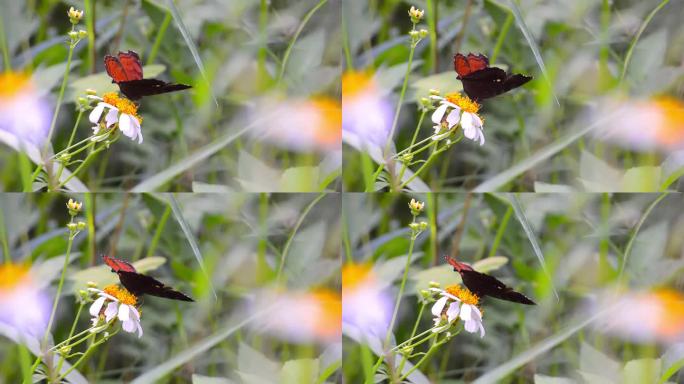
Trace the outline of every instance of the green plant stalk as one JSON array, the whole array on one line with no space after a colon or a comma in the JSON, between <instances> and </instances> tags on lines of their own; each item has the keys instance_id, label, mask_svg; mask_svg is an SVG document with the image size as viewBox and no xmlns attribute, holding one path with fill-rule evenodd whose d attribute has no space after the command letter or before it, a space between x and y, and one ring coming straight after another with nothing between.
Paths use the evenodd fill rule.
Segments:
<instances>
[{"instance_id":1,"label":"green plant stalk","mask_svg":"<svg viewBox=\"0 0 684 384\"><path fill-rule=\"evenodd\" d=\"M416 333L422 317L422 315L426 306L426 302L422 300L421 304L418 315L417 315L409 340L413 338L414 337ZM406 362L408 358L408 354L402 354L402 359L398 368L398 372L401 373Z\"/></svg>"},{"instance_id":2,"label":"green plant stalk","mask_svg":"<svg viewBox=\"0 0 684 384\"><path fill-rule=\"evenodd\" d=\"M431 345L429 349L425 354L412 368L408 370L406 374L402 375L399 379L399 382L403 382L408 376L416 370L431 357L431 356L440 346L447 341L443 340L441 341L435 342ZM436 338L439 334L436 334L433 336L431 336Z\"/></svg>"},{"instance_id":3,"label":"green plant stalk","mask_svg":"<svg viewBox=\"0 0 684 384\"><path fill-rule=\"evenodd\" d=\"M172 13L167 11L165 17L160 26L154 42L151 49L146 61L148 65L154 62L156 58L159 48L167 30L168 26L172 20Z\"/></svg>"},{"instance_id":4,"label":"green plant stalk","mask_svg":"<svg viewBox=\"0 0 684 384\"><path fill-rule=\"evenodd\" d=\"M5 72L11 71L11 62L5 34L5 26L3 17L0 13L0 46L2 50L3 59Z\"/></svg>"},{"instance_id":5,"label":"green plant stalk","mask_svg":"<svg viewBox=\"0 0 684 384\"><path fill-rule=\"evenodd\" d=\"M413 146L416 140L422 124L424 118L427 112L426 110L423 110L420 116L410 144L409 148ZM399 176L398 180L401 181L407 167L407 163L406 161L402 161L402 167Z\"/></svg>"},{"instance_id":6,"label":"green plant stalk","mask_svg":"<svg viewBox=\"0 0 684 384\"><path fill-rule=\"evenodd\" d=\"M634 49L641 35L645 30L648 25L658 11L664 7L670 0L662 0L661 3L652 10L641 25L637 33L634 37L629 46L620 75L620 82L624 81L625 75L633 54Z\"/></svg>"},{"instance_id":7,"label":"green plant stalk","mask_svg":"<svg viewBox=\"0 0 684 384\"><path fill-rule=\"evenodd\" d=\"M101 152L107 147L103 146L102 146L98 148L89 153L88 155L79 166L74 170L70 176L66 178L63 182L59 183L58 188L60 188L67 183L73 178L87 165L88 165L89 161L94 158L94 156L100 152Z\"/></svg>"},{"instance_id":8,"label":"green plant stalk","mask_svg":"<svg viewBox=\"0 0 684 384\"><path fill-rule=\"evenodd\" d=\"M410 49L406 72L395 111L391 128L384 150L384 157L388 159L389 151L391 146L398 122L399 117L405 96L409 78L412 66L413 58L415 52L416 44L418 43L412 43ZM415 23L413 26L413 30L415 30ZM377 180L377 175L374 179ZM391 174L391 180L393 177Z\"/></svg>"},{"instance_id":9,"label":"green plant stalk","mask_svg":"<svg viewBox=\"0 0 684 384\"><path fill-rule=\"evenodd\" d=\"M395 324L399 309L402 297L405 289L405 285L407 280L409 267L410 267L412 255L416 237L415 232L411 237L409 246L409 250L402 279L400 283L399 291L396 298L392 316L385 339L385 346L389 346L391 336ZM413 221L415 224L415 215Z\"/></svg>"},{"instance_id":10,"label":"green plant stalk","mask_svg":"<svg viewBox=\"0 0 684 384\"><path fill-rule=\"evenodd\" d=\"M56 312L59 302L62 289L66 274L66 270L69 263L70 254L73 243L75 236L78 232L75 232L69 235L67 246L66 254L56 294L54 299L52 308L47 327L43 337L43 345L47 346L48 339L54 320ZM73 223L73 215L70 221L70 223Z\"/></svg>"},{"instance_id":11,"label":"green plant stalk","mask_svg":"<svg viewBox=\"0 0 684 384\"><path fill-rule=\"evenodd\" d=\"M72 338L74 333L83 308L85 304L86 303L82 302L79 305L76 316L75 315L74 321L70 330L69 336L68 336L67 340ZM63 365L63 363L65 359L65 355L60 353L60 358L57 367L56 372L60 372Z\"/></svg>"},{"instance_id":12,"label":"green plant stalk","mask_svg":"<svg viewBox=\"0 0 684 384\"><path fill-rule=\"evenodd\" d=\"M8 264L12 262L7 238L7 236L4 213L3 207L0 204L0 240L2 243L3 257L4 255L4 262Z\"/></svg>"},{"instance_id":13,"label":"green plant stalk","mask_svg":"<svg viewBox=\"0 0 684 384\"><path fill-rule=\"evenodd\" d=\"M281 82L293 47L302 31L315 12L328 2L326 0L320 0L317 5L312 8L304 17L301 22L298 28L290 42L284 54L283 59L278 77L278 82Z\"/></svg>"},{"instance_id":14,"label":"green plant stalk","mask_svg":"<svg viewBox=\"0 0 684 384\"><path fill-rule=\"evenodd\" d=\"M342 10L341 31L342 35L342 39L343 49L346 65L346 70L348 71L353 70L354 66L353 65L353 61L351 53L351 50L349 42L349 38L347 28L347 21L345 15L344 10Z\"/></svg>"},{"instance_id":15,"label":"green plant stalk","mask_svg":"<svg viewBox=\"0 0 684 384\"><path fill-rule=\"evenodd\" d=\"M78 41L70 44L67 59L67 63L65 71L55 107L54 113L43 150L43 155L45 168L48 175L52 172L50 162L48 156L48 152L51 140L55 129L56 123L61 107L70 70L74 50ZM53 181L48 177L48 186L52 185ZM74 25L72 25L72 33L74 30Z\"/></svg>"},{"instance_id":16,"label":"green plant stalk","mask_svg":"<svg viewBox=\"0 0 684 384\"><path fill-rule=\"evenodd\" d=\"M399 188L400 190L402 189L412 181L430 165L433 159L435 159L438 155L446 150L446 147L443 147L438 150L434 150L430 155L426 161L410 178L405 181L407 182L402 183ZM436 141L435 145L435 149L438 143Z\"/></svg>"},{"instance_id":17,"label":"green plant stalk","mask_svg":"<svg viewBox=\"0 0 684 384\"><path fill-rule=\"evenodd\" d=\"M506 36L514 20L514 16L513 16L512 12L508 11L506 19L501 27L501 31L498 36L490 59L492 63L496 63L496 60L498 56Z\"/></svg>"},{"instance_id":18,"label":"green plant stalk","mask_svg":"<svg viewBox=\"0 0 684 384\"><path fill-rule=\"evenodd\" d=\"M513 209L509 204L507 210L502 219L496 234L489 253L488 257L492 257L495 256L500 244L508 224L510 218L513 212Z\"/></svg>"},{"instance_id":19,"label":"green plant stalk","mask_svg":"<svg viewBox=\"0 0 684 384\"><path fill-rule=\"evenodd\" d=\"M167 221L172 211L171 207L167 204L165 210L160 218L158 224L147 252L146 257L149 257L153 256L158 244L164 229Z\"/></svg>"},{"instance_id":20,"label":"green plant stalk","mask_svg":"<svg viewBox=\"0 0 684 384\"><path fill-rule=\"evenodd\" d=\"M79 366L89 355L94 349L103 343L108 340L119 332L119 329L111 334L107 337L104 337L98 341L91 344L88 348L78 360L63 374L59 376L58 381L60 381L65 378L68 374ZM97 335L92 335L94 341Z\"/></svg>"},{"instance_id":21,"label":"green plant stalk","mask_svg":"<svg viewBox=\"0 0 684 384\"><path fill-rule=\"evenodd\" d=\"M426 0L426 9L428 16L426 19L428 25L429 41L429 52L428 59L426 63L427 66L431 72L435 72L437 68L437 0Z\"/></svg>"}]
</instances>

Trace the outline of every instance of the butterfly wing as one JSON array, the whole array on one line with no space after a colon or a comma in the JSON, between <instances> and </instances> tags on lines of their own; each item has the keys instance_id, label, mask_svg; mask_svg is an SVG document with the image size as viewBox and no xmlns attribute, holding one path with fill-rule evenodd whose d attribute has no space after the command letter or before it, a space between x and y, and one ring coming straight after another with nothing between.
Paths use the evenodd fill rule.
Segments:
<instances>
[{"instance_id":1,"label":"butterfly wing","mask_svg":"<svg viewBox=\"0 0 684 384\"><path fill-rule=\"evenodd\" d=\"M183 84L169 83L156 79L141 79L139 80L129 81L123 82L118 84L122 93L128 98L132 100L137 100L145 96L155 95L160 94L178 91L191 88L191 86Z\"/></svg>"},{"instance_id":2,"label":"butterfly wing","mask_svg":"<svg viewBox=\"0 0 684 384\"><path fill-rule=\"evenodd\" d=\"M125 288L132 293L137 296L144 294L181 301L193 302L194 300L186 295L164 284L150 276L133 272L120 271L118 273L120 281Z\"/></svg>"},{"instance_id":3,"label":"butterfly wing","mask_svg":"<svg viewBox=\"0 0 684 384\"><path fill-rule=\"evenodd\" d=\"M504 82L504 92L514 89L521 86L530 81L532 77L519 74L511 74L513 75L508 75Z\"/></svg>"},{"instance_id":4,"label":"butterfly wing","mask_svg":"<svg viewBox=\"0 0 684 384\"><path fill-rule=\"evenodd\" d=\"M458 79L465 77L473 73L484 69L489 66L489 62L487 57L481 54L475 55L470 52L467 56L459 53L454 56L454 68L458 75Z\"/></svg>"},{"instance_id":5,"label":"butterfly wing","mask_svg":"<svg viewBox=\"0 0 684 384\"><path fill-rule=\"evenodd\" d=\"M461 275L464 285L471 291L480 297L489 296L499 299L528 305L536 305L536 303L521 293L515 291L494 277L483 273L472 270L460 270L459 272Z\"/></svg>"},{"instance_id":6,"label":"butterfly wing","mask_svg":"<svg viewBox=\"0 0 684 384\"><path fill-rule=\"evenodd\" d=\"M105 69L108 75L112 78L112 82L116 83L129 80L123 66L119 60L119 59L110 55L106 55L104 58Z\"/></svg>"},{"instance_id":7,"label":"butterfly wing","mask_svg":"<svg viewBox=\"0 0 684 384\"><path fill-rule=\"evenodd\" d=\"M136 271L132 264L122 260L110 257L104 254L102 257L106 265L110 267L113 272L130 272L135 273Z\"/></svg>"},{"instance_id":8,"label":"butterfly wing","mask_svg":"<svg viewBox=\"0 0 684 384\"><path fill-rule=\"evenodd\" d=\"M143 79L143 71L141 62L139 57L137 53L133 51L129 50L128 52L118 52L118 59L126 75L126 81L130 81Z\"/></svg>"}]
</instances>

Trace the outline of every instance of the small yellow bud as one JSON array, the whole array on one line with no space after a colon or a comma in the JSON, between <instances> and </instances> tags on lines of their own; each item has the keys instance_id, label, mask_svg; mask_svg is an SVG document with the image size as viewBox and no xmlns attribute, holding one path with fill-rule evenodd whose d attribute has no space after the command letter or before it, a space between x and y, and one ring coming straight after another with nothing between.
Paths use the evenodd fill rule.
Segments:
<instances>
[{"instance_id":1,"label":"small yellow bud","mask_svg":"<svg viewBox=\"0 0 684 384\"><path fill-rule=\"evenodd\" d=\"M428 223L423 221L422 220L419 224L419 227L420 231L423 231L427 229L428 225Z\"/></svg>"},{"instance_id":2,"label":"small yellow bud","mask_svg":"<svg viewBox=\"0 0 684 384\"><path fill-rule=\"evenodd\" d=\"M419 32L419 36L420 38L424 38L428 36L428 31L425 29L420 29Z\"/></svg>"},{"instance_id":3,"label":"small yellow bud","mask_svg":"<svg viewBox=\"0 0 684 384\"><path fill-rule=\"evenodd\" d=\"M417 40L420 36L420 33L418 31L412 30L410 32L409 30L409 35L413 40Z\"/></svg>"},{"instance_id":4,"label":"small yellow bud","mask_svg":"<svg viewBox=\"0 0 684 384\"><path fill-rule=\"evenodd\" d=\"M83 30L79 30L78 33L78 35L79 39L83 39L87 37L88 35L87 31Z\"/></svg>"},{"instance_id":5,"label":"small yellow bud","mask_svg":"<svg viewBox=\"0 0 684 384\"><path fill-rule=\"evenodd\" d=\"M409 226L410 229L415 232L419 231L419 223L410 223Z\"/></svg>"},{"instance_id":6,"label":"small yellow bud","mask_svg":"<svg viewBox=\"0 0 684 384\"><path fill-rule=\"evenodd\" d=\"M68 227L69 231L74 232L77 230L77 224L75 223L67 223L67 229Z\"/></svg>"},{"instance_id":7,"label":"small yellow bud","mask_svg":"<svg viewBox=\"0 0 684 384\"><path fill-rule=\"evenodd\" d=\"M434 96L438 96L440 95L440 91L437 89L430 89L429 92L429 94Z\"/></svg>"},{"instance_id":8,"label":"small yellow bud","mask_svg":"<svg viewBox=\"0 0 684 384\"><path fill-rule=\"evenodd\" d=\"M74 201L73 199L69 199L69 200L66 205L69 211L70 215L74 216L80 212L82 208L82 203L80 202Z\"/></svg>"},{"instance_id":9,"label":"small yellow bud","mask_svg":"<svg viewBox=\"0 0 684 384\"><path fill-rule=\"evenodd\" d=\"M76 10L74 7L70 7L70 8L67 13L71 23L75 25L76 24L80 21L83 16L83 11Z\"/></svg>"},{"instance_id":10,"label":"small yellow bud","mask_svg":"<svg viewBox=\"0 0 684 384\"><path fill-rule=\"evenodd\" d=\"M424 10L420 10L418 9L413 6L412 5L409 11L408 12L408 16L409 14L412 23L415 24L419 23L422 18L423 18L424 14Z\"/></svg>"},{"instance_id":11,"label":"small yellow bud","mask_svg":"<svg viewBox=\"0 0 684 384\"><path fill-rule=\"evenodd\" d=\"M440 286L440 284L439 283L434 281L430 281L429 283L429 287L432 288L439 288Z\"/></svg>"},{"instance_id":12,"label":"small yellow bud","mask_svg":"<svg viewBox=\"0 0 684 384\"><path fill-rule=\"evenodd\" d=\"M88 281L87 283L87 287L90 288L97 288L97 283L92 281Z\"/></svg>"},{"instance_id":13,"label":"small yellow bud","mask_svg":"<svg viewBox=\"0 0 684 384\"><path fill-rule=\"evenodd\" d=\"M81 221L80 220L77 224L77 229L80 230L84 230L86 227L86 223Z\"/></svg>"},{"instance_id":14,"label":"small yellow bud","mask_svg":"<svg viewBox=\"0 0 684 384\"><path fill-rule=\"evenodd\" d=\"M85 90L85 91L87 95L91 95L92 96L97 95L97 91L93 89L88 88L88 89Z\"/></svg>"},{"instance_id":15,"label":"small yellow bud","mask_svg":"<svg viewBox=\"0 0 684 384\"><path fill-rule=\"evenodd\" d=\"M413 216L417 216L423 211L424 207L424 202L416 201L415 199L411 199L411 200L408 205L410 209Z\"/></svg>"},{"instance_id":16,"label":"small yellow bud","mask_svg":"<svg viewBox=\"0 0 684 384\"><path fill-rule=\"evenodd\" d=\"M78 38L78 32L76 31L71 31L67 33L69 37L72 41L76 41Z\"/></svg>"}]
</instances>

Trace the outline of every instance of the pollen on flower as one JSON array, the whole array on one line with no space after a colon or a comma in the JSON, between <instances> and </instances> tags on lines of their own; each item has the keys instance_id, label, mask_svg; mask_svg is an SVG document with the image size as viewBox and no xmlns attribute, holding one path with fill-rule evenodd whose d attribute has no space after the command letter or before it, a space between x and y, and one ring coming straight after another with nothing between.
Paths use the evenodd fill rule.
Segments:
<instances>
[{"instance_id":1,"label":"pollen on flower","mask_svg":"<svg viewBox=\"0 0 684 384\"><path fill-rule=\"evenodd\" d=\"M19 282L23 280L26 276L29 268L26 266L18 264L5 264L0 266L0 290L13 287Z\"/></svg>"},{"instance_id":2,"label":"pollen on flower","mask_svg":"<svg viewBox=\"0 0 684 384\"><path fill-rule=\"evenodd\" d=\"M324 337L334 337L339 335L340 331L340 320L342 316L342 303L338 294L328 290L321 289L313 291L311 297L319 303L319 310L317 314L318 321L316 323L315 328L318 334Z\"/></svg>"},{"instance_id":3,"label":"pollen on flower","mask_svg":"<svg viewBox=\"0 0 684 384\"><path fill-rule=\"evenodd\" d=\"M684 104L680 101L676 99L668 97L662 97L655 100L654 103L662 112L664 119L661 132L659 136L661 140L664 144L672 144L681 143L684 139Z\"/></svg>"},{"instance_id":4,"label":"pollen on flower","mask_svg":"<svg viewBox=\"0 0 684 384\"><path fill-rule=\"evenodd\" d=\"M365 71L349 71L344 73L342 80L342 94L345 96L352 96L364 91L370 87L374 87L373 77L371 72Z\"/></svg>"},{"instance_id":5,"label":"pollen on flower","mask_svg":"<svg viewBox=\"0 0 684 384\"><path fill-rule=\"evenodd\" d=\"M137 107L132 101L125 98L120 98L116 92L108 92L103 95L103 102L107 103L116 107L121 113L126 114L133 116L142 124L142 118L137 115Z\"/></svg>"},{"instance_id":6,"label":"pollen on flower","mask_svg":"<svg viewBox=\"0 0 684 384\"><path fill-rule=\"evenodd\" d=\"M342 112L338 101L335 101L329 98L320 97L311 99L312 104L322 115L321 123L315 132L315 136L321 144L328 145L333 145L340 142L341 135Z\"/></svg>"},{"instance_id":7,"label":"pollen on flower","mask_svg":"<svg viewBox=\"0 0 684 384\"><path fill-rule=\"evenodd\" d=\"M27 86L30 86L30 76L27 74L19 72L6 72L4 73L0 73L0 98L8 98L14 95L23 89Z\"/></svg>"},{"instance_id":8,"label":"pollen on flower","mask_svg":"<svg viewBox=\"0 0 684 384\"><path fill-rule=\"evenodd\" d=\"M445 96L448 101L458 106L465 112L476 113L479 111L480 105L476 102L470 99L469 97L461 95L460 93L452 93Z\"/></svg>"},{"instance_id":9,"label":"pollen on flower","mask_svg":"<svg viewBox=\"0 0 684 384\"><path fill-rule=\"evenodd\" d=\"M367 264L361 264L349 263L344 266L342 270L342 286L346 288L351 288L356 286L360 284L366 280L372 272L371 271L371 265Z\"/></svg>"},{"instance_id":10,"label":"pollen on flower","mask_svg":"<svg viewBox=\"0 0 684 384\"><path fill-rule=\"evenodd\" d=\"M446 288L446 291L450 294L458 298L465 304L476 305L479 303L479 297L472 292L466 288L464 288L459 285L453 285Z\"/></svg>"},{"instance_id":11,"label":"pollen on flower","mask_svg":"<svg viewBox=\"0 0 684 384\"><path fill-rule=\"evenodd\" d=\"M122 288L115 284L105 287L103 291L108 294L114 297L122 303L128 305L136 306L137 302L137 297L124 288Z\"/></svg>"}]
</instances>

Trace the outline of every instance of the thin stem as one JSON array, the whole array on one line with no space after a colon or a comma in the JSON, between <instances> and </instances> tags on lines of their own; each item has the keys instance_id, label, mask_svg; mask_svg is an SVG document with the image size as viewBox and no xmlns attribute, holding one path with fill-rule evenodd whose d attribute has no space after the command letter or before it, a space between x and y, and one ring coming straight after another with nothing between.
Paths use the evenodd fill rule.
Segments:
<instances>
[{"instance_id":1,"label":"thin stem","mask_svg":"<svg viewBox=\"0 0 684 384\"><path fill-rule=\"evenodd\" d=\"M447 341L443 340L433 344L425 354L412 368L408 370L406 374L402 375L399 380L401 382L406 379L409 375L419 368L438 348ZM438 336L436 333L434 336Z\"/></svg>"},{"instance_id":2,"label":"thin stem","mask_svg":"<svg viewBox=\"0 0 684 384\"><path fill-rule=\"evenodd\" d=\"M278 77L278 83L282 80L289 58L292 49L299 36L308 22L315 12L323 6L328 0L322 0L307 13L302 20L298 28L288 46L284 54L283 59Z\"/></svg>"},{"instance_id":3,"label":"thin stem","mask_svg":"<svg viewBox=\"0 0 684 384\"><path fill-rule=\"evenodd\" d=\"M44 157L47 163L49 145L52 138L61 106L70 71L70 68L74 50L76 43L71 43L69 49L67 59L67 63L65 71L55 107L55 109L48 134L43 150ZM72 31L75 29L72 25Z\"/></svg>"},{"instance_id":4,"label":"thin stem","mask_svg":"<svg viewBox=\"0 0 684 384\"><path fill-rule=\"evenodd\" d=\"M412 181L429 166L432 160L439 154L445 151L447 147L443 147L443 148L434 151L422 166L405 182L401 184L399 188L400 190L402 189ZM436 141L435 143L435 148L438 143Z\"/></svg>"},{"instance_id":5,"label":"thin stem","mask_svg":"<svg viewBox=\"0 0 684 384\"><path fill-rule=\"evenodd\" d=\"M69 263L70 254L73 243L75 237L75 233L69 235L67 247L66 254L57 290L53 304L47 327L43 339L43 344L47 346L48 339L55 316L56 312L59 302L62 289L66 274L66 270ZM74 223L73 222L73 215L70 222Z\"/></svg>"},{"instance_id":6,"label":"thin stem","mask_svg":"<svg viewBox=\"0 0 684 384\"><path fill-rule=\"evenodd\" d=\"M60 188L67 183L73 178L88 164L89 160L93 158L96 154L104 150L106 148L103 146L101 146L88 154L88 155L79 166L73 171L71 175L58 185L58 188Z\"/></svg>"},{"instance_id":7,"label":"thin stem","mask_svg":"<svg viewBox=\"0 0 684 384\"><path fill-rule=\"evenodd\" d=\"M427 112L426 110L423 110L419 118L419 120L410 144L409 148L413 146L416 140L422 124L424 118ZM404 174L407 167L408 166L407 161L402 161L402 166L398 179L401 182L402 179Z\"/></svg>"},{"instance_id":8,"label":"thin stem","mask_svg":"<svg viewBox=\"0 0 684 384\"><path fill-rule=\"evenodd\" d=\"M400 284L400 288L395 301L395 304L390 324L387 331L385 339L385 345L388 347L392 333L404 291L408 275L408 271L410 266L416 236L417 235L413 234L410 239L409 250L406 262L402 279ZM415 221L415 215L414 217L414 223Z\"/></svg>"}]
</instances>

